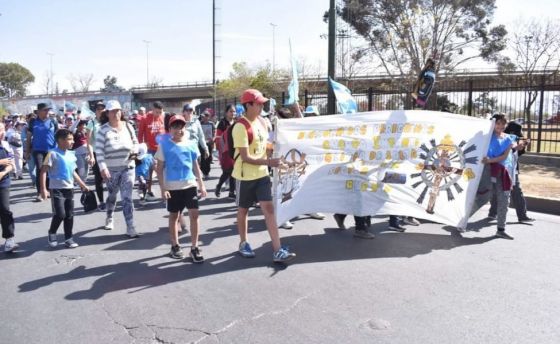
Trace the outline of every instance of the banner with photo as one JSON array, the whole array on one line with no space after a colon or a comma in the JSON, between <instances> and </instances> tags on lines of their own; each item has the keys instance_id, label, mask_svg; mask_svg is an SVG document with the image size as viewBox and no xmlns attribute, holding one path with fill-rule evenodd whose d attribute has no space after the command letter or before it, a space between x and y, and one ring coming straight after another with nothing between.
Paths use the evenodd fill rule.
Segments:
<instances>
[{"instance_id":1,"label":"banner with photo","mask_svg":"<svg viewBox=\"0 0 560 344\"><path fill-rule=\"evenodd\" d=\"M360 216L371 215L405 215L459 227L465 227L476 193L483 167L481 160L486 155L493 128L493 121L441 112L412 110L380 111L284 120L278 121L274 156L280 157L285 164L275 172L274 193L278 224L302 214L317 212L351 214Z\"/></svg>"}]
</instances>

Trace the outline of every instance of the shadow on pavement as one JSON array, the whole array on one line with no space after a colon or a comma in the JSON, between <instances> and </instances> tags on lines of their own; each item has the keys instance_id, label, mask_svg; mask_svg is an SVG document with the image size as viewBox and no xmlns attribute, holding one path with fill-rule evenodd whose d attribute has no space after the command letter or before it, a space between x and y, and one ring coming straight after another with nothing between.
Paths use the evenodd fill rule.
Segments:
<instances>
[{"instance_id":1,"label":"shadow on pavement","mask_svg":"<svg viewBox=\"0 0 560 344\"><path fill-rule=\"evenodd\" d=\"M66 300L96 300L111 292L129 289L131 293L172 283L225 273L267 266L272 269L271 277L285 269L286 265L271 264L272 252L270 242L255 249L256 258L246 259L239 256L234 252L214 257L206 257L206 262L200 265L191 263L188 259L181 261L170 259L166 262L150 265L150 261L160 259L162 254L133 261L94 267L79 266L67 273L47 277L23 283L19 287L19 292L30 292L55 283L99 276L89 289L75 291L65 296ZM372 231L378 233L375 240L358 239L352 236L352 232L329 228L323 233L311 235L297 235L284 238L283 244L290 246L298 255L294 263L301 264L383 258L412 257L429 253L435 250L449 250L463 246L484 244L495 237L477 238L465 238L457 236L416 233L383 232L385 225L372 226ZM120 243L108 249L125 249L130 245L139 248L148 248L142 239ZM216 238L236 233L215 230L201 236L201 240L207 243ZM149 234L161 236L166 241L166 237L159 232L165 229L160 228L158 232Z\"/></svg>"}]
</instances>

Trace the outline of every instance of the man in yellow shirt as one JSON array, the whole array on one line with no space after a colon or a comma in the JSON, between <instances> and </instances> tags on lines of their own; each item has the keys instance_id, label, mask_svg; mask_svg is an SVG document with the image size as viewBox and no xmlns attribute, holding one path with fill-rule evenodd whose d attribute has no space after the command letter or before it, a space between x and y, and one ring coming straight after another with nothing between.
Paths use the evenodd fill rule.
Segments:
<instances>
[{"instance_id":1,"label":"man in yellow shirt","mask_svg":"<svg viewBox=\"0 0 560 344\"><path fill-rule=\"evenodd\" d=\"M268 167L276 167L280 166L280 160L267 157L266 148L268 133L266 124L260 116L264 103L268 101L257 89L247 89L242 95L240 101L245 109L245 116L239 119L232 128L233 144L235 151L234 158L235 162L232 175L236 180L237 197L236 201L238 208L237 219L240 238L239 253L244 257L251 258L256 256L247 240L248 222L248 210L255 202L259 202L263 213L274 251L272 261L281 263L286 262L294 258L295 254L290 252L287 248L281 246L278 230L274 214L274 206L272 200L272 184L268 172Z\"/></svg>"}]
</instances>

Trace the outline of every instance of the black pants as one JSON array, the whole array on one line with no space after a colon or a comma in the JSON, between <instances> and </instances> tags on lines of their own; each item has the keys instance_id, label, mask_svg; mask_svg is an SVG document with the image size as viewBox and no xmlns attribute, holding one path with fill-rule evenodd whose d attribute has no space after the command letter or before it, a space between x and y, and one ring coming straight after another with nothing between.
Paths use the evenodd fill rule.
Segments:
<instances>
[{"instance_id":1,"label":"black pants","mask_svg":"<svg viewBox=\"0 0 560 344\"><path fill-rule=\"evenodd\" d=\"M233 168L229 169L222 169L222 174L219 179L216 189L216 191L220 192L221 190L222 185L229 179L229 194L234 194L235 192L235 184L236 186L235 180L232 176Z\"/></svg>"},{"instance_id":2,"label":"black pants","mask_svg":"<svg viewBox=\"0 0 560 344\"><path fill-rule=\"evenodd\" d=\"M358 230L366 230L366 216L354 216L355 225L355 229ZM343 222L347 215L345 214L336 214L334 215L342 220L342 222Z\"/></svg>"},{"instance_id":3,"label":"black pants","mask_svg":"<svg viewBox=\"0 0 560 344\"><path fill-rule=\"evenodd\" d=\"M14 237L14 228L15 230L13 215L10 209L10 194L9 187L4 188L0 188L0 219L2 230L2 238L7 239Z\"/></svg>"},{"instance_id":4,"label":"black pants","mask_svg":"<svg viewBox=\"0 0 560 344\"><path fill-rule=\"evenodd\" d=\"M32 158L34 159L36 171L36 181L35 185L38 193L40 193L40 172L45 158L47 154L47 152L41 151L32 151ZM46 180L46 187L48 190L49 186L49 180L48 175L47 173Z\"/></svg>"},{"instance_id":5,"label":"black pants","mask_svg":"<svg viewBox=\"0 0 560 344\"><path fill-rule=\"evenodd\" d=\"M97 160L97 156L94 152L95 163L92 168L94 173L95 183L95 189L98 199L99 203L104 203L103 185L103 181Z\"/></svg>"},{"instance_id":6,"label":"black pants","mask_svg":"<svg viewBox=\"0 0 560 344\"><path fill-rule=\"evenodd\" d=\"M202 172L205 176L209 174L211 169L211 163L213 158L212 155L213 151L213 147L212 143L207 143L208 151L209 153L207 158L204 157L204 152L201 153L201 165L200 167Z\"/></svg>"},{"instance_id":7,"label":"black pants","mask_svg":"<svg viewBox=\"0 0 560 344\"><path fill-rule=\"evenodd\" d=\"M55 234L57 231L59 226L63 221L65 240L72 238L73 224L74 198L73 189L50 189L53 216L49 231L49 234Z\"/></svg>"}]
</instances>

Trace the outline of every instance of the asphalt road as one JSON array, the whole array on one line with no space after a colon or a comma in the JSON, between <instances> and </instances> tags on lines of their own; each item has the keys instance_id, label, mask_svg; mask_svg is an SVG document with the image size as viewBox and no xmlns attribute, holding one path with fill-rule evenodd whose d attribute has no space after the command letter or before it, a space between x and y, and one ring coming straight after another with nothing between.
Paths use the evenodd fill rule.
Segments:
<instances>
[{"instance_id":1,"label":"asphalt road","mask_svg":"<svg viewBox=\"0 0 560 344\"><path fill-rule=\"evenodd\" d=\"M259 209L251 210L250 240L258 256L252 260L236 255L238 240L235 227L235 205L225 198L215 199L212 193L201 205L201 243L206 262L200 265L168 258L167 218L163 203L153 203L136 209L135 216L138 230L145 233L140 239L126 238L122 214L117 214L114 231L103 231L104 213L83 214L76 194L75 239L81 246L75 249L48 248L46 236L51 215L49 202L33 203L34 191L26 181L16 181L12 188L12 209L17 220L16 237L21 246L17 253L0 255L0 292L2 312L0 323L0 343L390 343L560 343L560 254L560 216L531 213L538 220L532 225L517 224L514 210L508 214L508 232L516 238L512 241L494 238L495 226L484 219L487 207L475 215L467 233L460 235L450 227L429 223L410 228L404 233L387 232L385 218L375 218L371 230L378 236L373 240L355 239L350 231L339 231L330 215L323 221L302 218L295 221L295 229L281 231L284 240L299 256L287 266L272 265L272 251ZM207 188L212 192L219 172L214 169ZM188 234L180 238L186 248Z\"/></svg>"}]
</instances>

